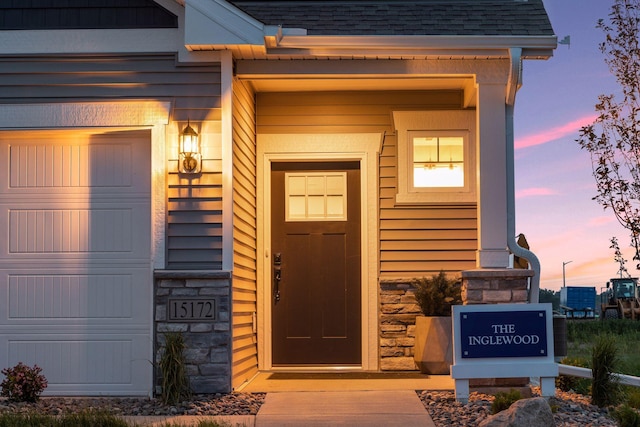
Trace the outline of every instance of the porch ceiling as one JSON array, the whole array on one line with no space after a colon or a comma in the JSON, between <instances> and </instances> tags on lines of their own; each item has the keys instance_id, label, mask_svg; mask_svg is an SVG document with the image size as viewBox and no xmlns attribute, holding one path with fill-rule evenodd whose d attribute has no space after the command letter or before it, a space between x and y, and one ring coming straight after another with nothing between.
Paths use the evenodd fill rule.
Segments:
<instances>
[{"instance_id":1,"label":"porch ceiling","mask_svg":"<svg viewBox=\"0 0 640 427\"><path fill-rule=\"evenodd\" d=\"M309 91L319 91L388 90L475 90L472 78L412 78L408 77L398 78L378 78L374 77L360 78L269 78L251 77L250 80L257 91L262 92L286 92Z\"/></svg>"},{"instance_id":2,"label":"porch ceiling","mask_svg":"<svg viewBox=\"0 0 640 427\"><path fill-rule=\"evenodd\" d=\"M430 90L449 90L462 91L464 95L464 107L475 107L476 91L475 76L471 74L446 75L436 74L429 76L424 73L410 74L400 74L397 69L387 73L374 71L374 67L369 66L368 72L349 70L345 68L338 70L333 74L323 68L330 62L336 65L336 61L303 61L304 64L286 61L271 63L248 61L236 61L236 77L242 80L251 82L256 92L300 92L355 91ZM308 65L313 62L317 64L309 71ZM343 66L351 66L343 61L338 61ZM286 67L289 73L283 71L282 66Z\"/></svg>"}]
</instances>

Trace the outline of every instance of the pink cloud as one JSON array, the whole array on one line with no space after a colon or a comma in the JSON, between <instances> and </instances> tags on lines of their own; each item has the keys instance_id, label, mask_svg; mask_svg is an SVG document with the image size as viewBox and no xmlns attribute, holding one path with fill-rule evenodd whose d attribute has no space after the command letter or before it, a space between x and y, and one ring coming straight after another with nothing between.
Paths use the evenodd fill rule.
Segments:
<instances>
[{"instance_id":1,"label":"pink cloud","mask_svg":"<svg viewBox=\"0 0 640 427\"><path fill-rule=\"evenodd\" d=\"M515 148L518 149L544 144L561 138L571 134L575 134L582 127L594 122L598 115L591 115L585 116L559 126L554 127L535 134L530 135L520 138L515 141Z\"/></svg>"},{"instance_id":2,"label":"pink cloud","mask_svg":"<svg viewBox=\"0 0 640 427\"><path fill-rule=\"evenodd\" d=\"M548 188L544 188L540 187L541 188L527 188L516 192L516 199L528 197L532 197L543 196L554 195L558 193L553 190Z\"/></svg>"},{"instance_id":3,"label":"pink cloud","mask_svg":"<svg viewBox=\"0 0 640 427\"><path fill-rule=\"evenodd\" d=\"M601 216L593 218L589 221L589 225L592 226L598 226L610 224L610 223L615 222L615 219L613 215L609 216Z\"/></svg>"}]
</instances>

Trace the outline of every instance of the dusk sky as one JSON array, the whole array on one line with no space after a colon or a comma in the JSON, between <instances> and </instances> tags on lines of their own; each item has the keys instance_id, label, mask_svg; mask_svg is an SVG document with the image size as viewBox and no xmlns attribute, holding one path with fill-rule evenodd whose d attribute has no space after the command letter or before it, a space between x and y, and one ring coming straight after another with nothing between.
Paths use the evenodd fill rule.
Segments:
<instances>
[{"instance_id":1,"label":"dusk sky","mask_svg":"<svg viewBox=\"0 0 640 427\"><path fill-rule=\"evenodd\" d=\"M599 18L608 18L613 0L543 0L558 40L570 35L571 45L558 45L553 57L547 61L524 61L523 85L516 98L515 117L515 144L516 234L524 233L532 250L539 258L541 265L541 289L559 290L563 283L563 262L570 262L565 265L566 286L595 286L598 293L609 278L617 276L618 264L613 260L614 252L609 248L611 236L616 236L627 258L627 268L634 277L640 274L634 267L628 234L618 223L610 210L605 210L591 198L596 194L589 153L581 150L577 143L580 127L593 122L596 116L594 107L600 94L620 94L619 87L610 73L598 48L605 34L595 27Z\"/></svg>"}]
</instances>

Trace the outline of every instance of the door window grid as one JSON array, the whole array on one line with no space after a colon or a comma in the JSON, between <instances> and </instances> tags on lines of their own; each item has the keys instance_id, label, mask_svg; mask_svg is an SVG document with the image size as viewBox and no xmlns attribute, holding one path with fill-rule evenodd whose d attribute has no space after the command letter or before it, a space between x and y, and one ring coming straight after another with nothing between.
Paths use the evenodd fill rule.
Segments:
<instances>
[{"instance_id":1,"label":"door window grid","mask_svg":"<svg viewBox=\"0 0 640 427\"><path fill-rule=\"evenodd\" d=\"M285 203L286 221L347 221L347 207L346 172L308 172L306 173L285 173Z\"/></svg>"}]
</instances>

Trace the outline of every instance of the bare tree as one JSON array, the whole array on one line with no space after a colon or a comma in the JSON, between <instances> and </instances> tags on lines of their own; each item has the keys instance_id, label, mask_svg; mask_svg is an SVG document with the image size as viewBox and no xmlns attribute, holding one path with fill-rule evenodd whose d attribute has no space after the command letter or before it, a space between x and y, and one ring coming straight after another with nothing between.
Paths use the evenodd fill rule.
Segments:
<instances>
[{"instance_id":1,"label":"bare tree","mask_svg":"<svg viewBox=\"0 0 640 427\"><path fill-rule=\"evenodd\" d=\"M614 0L608 21L600 20L596 26L605 33L605 41L599 46L605 61L621 89L621 95L618 100L612 95L600 95L595 108L598 116L594 123L581 129L578 141L581 148L588 151L591 156L593 173L597 186L597 195L593 198L606 209L611 209L620 224L630 232L630 244L635 250L634 260L640 270L640 87L640 46L638 38L640 34L640 0Z\"/></svg>"}]
</instances>

